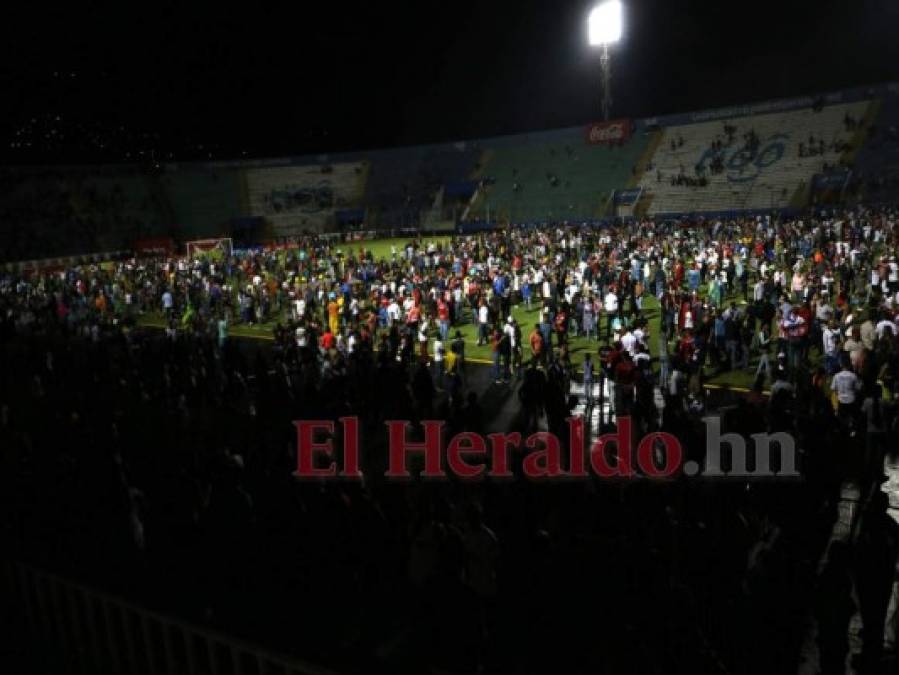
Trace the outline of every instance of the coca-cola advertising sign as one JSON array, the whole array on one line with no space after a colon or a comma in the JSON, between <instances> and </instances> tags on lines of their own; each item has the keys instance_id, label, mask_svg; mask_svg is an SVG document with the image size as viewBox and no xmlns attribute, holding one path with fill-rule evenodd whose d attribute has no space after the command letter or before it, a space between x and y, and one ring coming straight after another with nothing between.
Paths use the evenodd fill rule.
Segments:
<instances>
[{"instance_id":1,"label":"coca-cola advertising sign","mask_svg":"<svg viewBox=\"0 0 899 675\"><path fill-rule=\"evenodd\" d=\"M175 251L175 241L170 237L153 237L149 238L145 238L134 241L132 248L134 252L137 256L169 256Z\"/></svg>"},{"instance_id":2,"label":"coca-cola advertising sign","mask_svg":"<svg viewBox=\"0 0 899 675\"><path fill-rule=\"evenodd\" d=\"M587 128L586 137L587 142L591 144L610 144L621 143L629 139L631 131L631 120L623 119L604 122L597 122L592 124Z\"/></svg>"}]
</instances>

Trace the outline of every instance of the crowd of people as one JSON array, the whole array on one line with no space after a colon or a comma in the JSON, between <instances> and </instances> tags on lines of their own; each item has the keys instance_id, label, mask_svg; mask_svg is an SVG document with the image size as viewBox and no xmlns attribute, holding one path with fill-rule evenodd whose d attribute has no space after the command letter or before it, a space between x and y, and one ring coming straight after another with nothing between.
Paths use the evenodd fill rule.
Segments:
<instances>
[{"instance_id":1,"label":"crowd of people","mask_svg":"<svg viewBox=\"0 0 899 675\"><path fill-rule=\"evenodd\" d=\"M863 521L867 545L895 561L898 537L885 500L899 489L895 438L899 389L899 210L862 208L785 220L761 217L724 222L629 222L596 229L563 225L539 229L509 229L398 246L376 257L365 243L308 237L288 247L195 258L137 259L87 267L11 275L0 278L2 434L7 527L46 561L63 556L80 574L102 576L197 618L282 646L303 626L302 654L333 663L341 649L391 664L423 663L453 671L544 672L566 658L608 668L676 655L698 665L724 660L735 673L778 669L796 655L796 619L804 599L790 584L815 582L807 566L821 545L808 531L831 523L844 479L860 484L870 516ZM616 414L630 414L638 431L674 432L698 461L706 448L700 418L710 408L704 383L715 374L752 385L723 415L728 429L748 437L758 431L789 431L801 448L804 484L730 485L595 486L586 492L567 485L397 485L379 481L326 486L293 481L296 445L291 420L359 416L369 439L384 419L420 420L442 418L450 430L488 431L511 399L517 413L501 423L526 431L549 429L564 438L573 380L584 385L588 405L607 380ZM896 635L885 613L893 574L864 558L833 560L823 600L842 607L840 576L878 578L861 593L866 659L880 659L885 635ZM569 622L547 627L581 601L561 591L565 569L609 610L578 629L609 649L601 654L559 656L552 639L571 639ZM470 351L489 344L493 366L486 385L474 375ZM269 326L271 341L243 342L231 337L235 325ZM384 447L370 440L365 476L383 475ZM821 629L829 640L846 640L833 620ZM619 589L601 581L621 572L630 580ZM533 645L533 659L515 651L523 636ZM658 608L658 588L666 588L671 606ZM841 652L828 647L821 659L837 661ZM699 637L712 652L689 648ZM713 571L721 551L730 562ZM165 332L144 327L159 319Z\"/></svg>"}]
</instances>

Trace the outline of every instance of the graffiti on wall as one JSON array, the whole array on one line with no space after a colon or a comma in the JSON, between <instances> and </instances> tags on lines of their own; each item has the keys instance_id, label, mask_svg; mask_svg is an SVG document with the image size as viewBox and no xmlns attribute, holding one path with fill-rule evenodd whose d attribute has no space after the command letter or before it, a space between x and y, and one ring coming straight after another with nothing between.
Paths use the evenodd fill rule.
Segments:
<instances>
[{"instance_id":1,"label":"graffiti on wall","mask_svg":"<svg viewBox=\"0 0 899 675\"><path fill-rule=\"evenodd\" d=\"M272 226L276 234L285 234L306 230L321 230L333 225L335 214L337 210L357 205L362 198L364 187L364 173L361 162L330 165L291 166L256 168L247 170L248 199L251 215L264 217Z\"/></svg>"},{"instance_id":2,"label":"graffiti on wall","mask_svg":"<svg viewBox=\"0 0 899 675\"><path fill-rule=\"evenodd\" d=\"M790 138L787 134L777 133L760 142L754 150L747 146L726 147L719 150L710 148L705 151L697 163L697 168L702 174L717 165L721 167L728 181L736 183L751 181L756 179L771 167L780 162L786 152L786 145Z\"/></svg>"}]
</instances>

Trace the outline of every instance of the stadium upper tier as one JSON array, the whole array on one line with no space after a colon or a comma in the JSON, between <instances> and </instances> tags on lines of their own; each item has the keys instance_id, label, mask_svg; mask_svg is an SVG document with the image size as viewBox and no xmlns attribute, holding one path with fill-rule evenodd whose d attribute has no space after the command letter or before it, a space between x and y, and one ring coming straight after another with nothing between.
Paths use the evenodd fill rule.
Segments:
<instances>
[{"instance_id":1,"label":"stadium upper tier","mask_svg":"<svg viewBox=\"0 0 899 675\"><path fill-rule=\"evenodd\" d=\"M182 240L243 234L245 240L260 240L303 232L337 230L350 224L368 229L436 226L470 222L511 223L594 220L616 215L675 214L800 207L828 200L869 199L899 187L898 85L890 84L873 88L849 90L820 97L767 102L749 106L624 122L610 145L605 132L590 134L582 127L456 143L280 159L162 165L150 168L135 165L0 169L0 259L14 261L129 248L136 239L164 236Z\"/></svg>"},{"instance_id":2,"label":"stadium upper tier","mask_svg":"<svg viewBox=\"0 0 899 675\"><path fill-rule=\"evenodd\" d=\"M830 167L848 165L859 144L854 138L855 130L847 120L864 120L871 105L867 100L857 103L827 106L817 111L808 108L793 111L666 127L652 160L651 170L644 173L640 183L649 214L779 208L802 205L803 191L809 187L812 176Z\"/></svg>"}]
</instances>

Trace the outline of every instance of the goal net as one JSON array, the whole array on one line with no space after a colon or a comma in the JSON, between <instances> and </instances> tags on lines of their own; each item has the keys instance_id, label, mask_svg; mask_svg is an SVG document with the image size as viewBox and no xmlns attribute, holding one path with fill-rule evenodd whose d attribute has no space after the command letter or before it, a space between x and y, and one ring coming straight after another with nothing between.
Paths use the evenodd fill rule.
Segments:
<instances>
[{"instance_id":1,"label":"goal net","mask_svg":"<svg viewBox=\"0 0 899 675\"><path fill-rule=\"evenodd\" d=\"M221 261L232 254L232 238L211 238L186 242L186 249L188 258L192 260L197 259L209 259Z\"/></svg>"}]
</instances>

